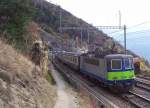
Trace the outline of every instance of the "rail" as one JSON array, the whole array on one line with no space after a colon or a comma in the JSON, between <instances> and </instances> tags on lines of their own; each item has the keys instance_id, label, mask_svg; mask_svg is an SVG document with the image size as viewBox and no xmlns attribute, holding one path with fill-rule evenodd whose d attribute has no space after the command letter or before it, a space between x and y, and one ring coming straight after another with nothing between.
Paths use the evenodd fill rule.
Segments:
<instances>
[{"instance_id":1,"label":"rail","mask_svg":"<svg viewBox=\"0 0 150 108\"><path fill-rule=\"evenodd\" d=\"M146 98L139 94L132 92L134 91L129 91L129 93L122 94L121 97L132 104L138 108L149 108L150 104L150 100L147 98Z\"/></svg>"},{"instance_id":2,"label":"rail","mask_svg":"<svg viewBox=\"0 0 150 108\"><path fill-rule=\"evenodd\" d=\"M53 63L56 68L60 71L63 72L63 73L69 80L70 81L79 88L80 88L87 91L87 93L98 101L98 105L100 105L95 108L119 108L119 107L105 97L93 89L93 88L80 78L78 77L74 74L73 74L72 70L68 69L70 68L64 68L64 66L62 70L62 68L59 63L59 66L58 64L54 59Z\"/></svg>"},{"instance_id":3,"label":"rail","mask_svg":"<svg viewBox=\"0 0 150 108\"><path fill-rule=\"evenodd\" d=\"M136 82L136 86L150 92L150 81L142 78L137 78L135 79L137 83Z\"/></svg>"}]
</instances>

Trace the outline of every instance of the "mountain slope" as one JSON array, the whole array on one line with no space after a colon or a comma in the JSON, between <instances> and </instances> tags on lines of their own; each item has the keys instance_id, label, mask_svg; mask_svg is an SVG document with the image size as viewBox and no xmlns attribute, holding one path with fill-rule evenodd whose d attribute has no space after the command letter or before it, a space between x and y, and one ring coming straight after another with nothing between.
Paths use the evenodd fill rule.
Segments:
<instances>
[{"instance_id":1,"label":"mountain slope","mask_svg":"<svg viewBox=\"0 0 150 108\"><path fill-rule=\"evenodd\" d=\"M0 107L3 108L48 108L52 108L55 102L56 93L55 89L56 88L49 84L49 82L43 77L39 76L38 72L39 74L42 70L37 66L36 68L35 66L31 61L19 53L13 48L9 45L6 44L0 40L0 86L0 94L1 92L0 99Z\"/></svg>"},{"instance_id":2,"label":"mountain slope","mask_svg":"<svg viewBox=\"0 0 150 108\"><path fill-rule=\"evenodd\" d=\"M60 22L59 20L60 16L59 16L61 11L62 17L62 27L89 27L90 43L96 45L96 46L106 48L107 50L111 50L114 44L116 45L119 50L120 48L120 53L124 52L123 51L123 47L116 41L112 38L109 37L101 31L91 25L87 23L81 19L76 17L67 11L61 8L60 7L48 2L44 0L33 0L34 3L37 8L38 11L35 18L34 17L35 22L36 22L46 31L50 33L55 36L61 35L59 33ZM64 38L67 37L71 40L71 39L75 40L78 36L79 41L81 40L80 35L81 37L81 30L63 30L61 36L62 37ZM82 43L87 43L87 36L88 34L86 29L83 29L82 32L83 40L84 42Z\"/></svg>"}]
</instances>

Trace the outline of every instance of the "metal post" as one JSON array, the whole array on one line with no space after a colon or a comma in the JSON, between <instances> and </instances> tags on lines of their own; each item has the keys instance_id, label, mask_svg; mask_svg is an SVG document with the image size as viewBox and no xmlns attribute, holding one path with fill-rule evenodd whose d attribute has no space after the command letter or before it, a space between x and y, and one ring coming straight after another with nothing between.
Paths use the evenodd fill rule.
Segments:
<instances>
[{"instance_id":1,"label":"metal post","mask_svg":"<svg viewBox=\"0 0 150 108\"><path fill-rule=\"evenodd\" d=\"M59 21L60 25L59 23L60 28L59 26L60 30L60 35L62 32L62 16L61 7L59 5L59 11L60 23Z\"/></svg>"},{"instance_id":2,"label":"metal post","mask_svg":"<svg viewBox=\"0 0 150 108\"><path fill-rule=\"evenodd\" d=\"M119 26L121 30L121 11L119 9Z\"/></svg>"},{"instance_id":3,"label":"metal post","mask_svg":"<svg viewBox=\"0 0 150 108\"><path fill-rule=\"evenodd\" d=\"M89 29L87 29L88 41L88 45L90 42L89 31Z\"/></svg>"},{"instance_id":4,"label":"metal post","mask_svg":"<svg viewBox=\"0 0 150 108\"><path fill-rule=\"evenodd\" d=\"M59 8L59 21L60 19L59 24L59 31L61 37L62 35L62 13L60 5ZM61 50L63 50L63 40L61 38L61 42L62 46L61 44Z\"/></svg>"},{"instance_id":5,"label":"metal post","mask_svg":"<svg viewBox=\"0 0 150 108\"><path fill-rule=\"evenodd\" d=\"M82 31L82 27L81 29L81 45L82 47L83 36Z\"/></svg>"},{"instance_id":6,"label":"metal post","mask_svg":"<svg viewBox=\"0 0 150 108\"><path fill-rule=\"evenodd\" d=\"M126 25L124 25L124 53L127 54L126 49Z\"/></svg>"}]
</instances>

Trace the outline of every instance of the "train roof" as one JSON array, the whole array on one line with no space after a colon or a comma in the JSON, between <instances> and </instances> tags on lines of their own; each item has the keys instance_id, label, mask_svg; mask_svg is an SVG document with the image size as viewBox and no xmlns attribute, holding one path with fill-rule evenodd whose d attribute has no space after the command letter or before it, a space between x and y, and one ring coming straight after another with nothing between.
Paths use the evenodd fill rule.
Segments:
<instances>
[{"instance_id":1,"label":"train roof","mask_svg":"<svg viewBox=\"0 0 150 108\"><path fill-rule=\"evenodd\" d=\"M124 54L108 54L110 55L106 55L105 58L133 58L133 56L132 55Z\"/></svg>"},{"instance_id":2,"label":"train roof","mask_svg":"<svg viewBox=\"0 0 150 108\"><path fill-rule=\"evenodd\" d=\"M67 51L63 52L63 54L68 54L72 55L79 56L85 53L75 52L65 52Z\"/></svg>"}]
</instances>

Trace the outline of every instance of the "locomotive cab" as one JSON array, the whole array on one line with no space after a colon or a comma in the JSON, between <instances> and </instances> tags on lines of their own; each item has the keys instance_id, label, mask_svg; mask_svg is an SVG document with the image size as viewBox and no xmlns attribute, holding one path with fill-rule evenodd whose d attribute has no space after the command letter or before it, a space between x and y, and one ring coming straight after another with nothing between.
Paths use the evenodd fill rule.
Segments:
<instances>
[{"instance_id":1,"label":"locomotive cab","mask_svg":"<svg viewBox=\"0 0 150 108\"><path fill-rule=\"evenodd\" d=\"M106 61L107 69L106 68L107 72L107 78L109 85L115 87L119 87L119 89L124 88L122 89L127 88L133 87L132 86L134 83L135 74L134 73L133 58L131 55L119 54L111 54L113 55L108 55L105 57Z\"/></svg>"}]
</instances>

